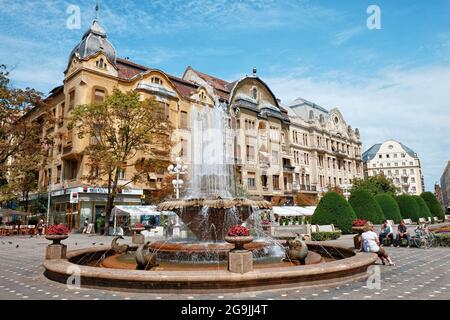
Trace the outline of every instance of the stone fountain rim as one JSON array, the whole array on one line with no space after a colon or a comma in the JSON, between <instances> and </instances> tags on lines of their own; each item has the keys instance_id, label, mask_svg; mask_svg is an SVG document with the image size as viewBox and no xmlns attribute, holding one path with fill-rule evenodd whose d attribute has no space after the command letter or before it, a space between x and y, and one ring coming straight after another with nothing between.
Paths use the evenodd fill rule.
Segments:
<instances>
[{"instance_id":1,"label":"stone fountain rim","mask_svg":"<svg viewBox=\"0 0 450 320\"><path fill-rule=\"evenodd\" d=\"M180 209L188 207L202 207L207 206L211 208L218 209L227 209L235 207L250 206L254 206L263 209L272 209L272 204L265 200L253 200L246 198L218 198L210 198L212 199L204 198L178 199L165 201L157 206L157 210L162 211L169 210L173 210Z\"/></svg>"},{"instance_id":2,"label":"stone fountain rim","mask_svg":"<svg viewBox=\"0 0 450 320\"><path fill-rule=\"evenodd\" d=\"M224 270L202 271L148 271L112 269L79 265L67 260L87 253L104 252L109 251L110 247L88 248L67 252L68 259L44 260L45 275L52 280L65 283L72 274L70 271L77 268L82 279L82 283L91 286L105 288L124 288L132 290L151 289L161 290L174 288L178 290L203 289L238 289L244 287L270 287L271 283L276 284L284 284L301 286L317 282L334 280L339 283L363 278L367 278L367 268L377 260L377 254L357 253L350 257L317 265L295 266L287 268L274 268L256 269L251 272L243 274L230 273ZM352 251L348 248L336 245L320 244L325 247L346 251ZM311 242L307 244L318 244Z\"/></svg>"}]
</instances>

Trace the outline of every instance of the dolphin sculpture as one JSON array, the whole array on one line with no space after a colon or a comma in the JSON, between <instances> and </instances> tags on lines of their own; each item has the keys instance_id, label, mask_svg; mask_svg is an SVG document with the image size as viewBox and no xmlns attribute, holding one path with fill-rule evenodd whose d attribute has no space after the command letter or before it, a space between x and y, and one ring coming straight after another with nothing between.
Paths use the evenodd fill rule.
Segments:
<instances>
[{"instance_id":1,"label":"dolphin sculpture","mask_svg":"<svg viewBox=\"0 0 450 320\"><path fill-rule=\"evenodd\" d=\"M304 240L305 239L303 235L297 234L296 238L292 240L287 240L285 245L289 248L286 248L286 256L285 261L290 261L294 262L298 264L305 265L305 261L308 254L308 248Z\"/></svg>"},{"instance_id":2,"label":"dolphin sculpture","mask_svg":"<svg viewBox=\"0 0 450 320\"><path fill-rule=\"evenodd\" d=\"M129 245L125 244L120 245L116 242L120 239L125 239L121 236L115 236L111 243L111 248L114 252L115 254L119 254L127 252L129 249Z\"/></svg>"},{"instance_id":3,"label":"dolphin sculpture","mask_svg":"<svg viewBox=\"0 0 450 320\"><path fill-rule=\"evenodd\" d=\"M148 246L151 242L148 242L144 244L139 246L136 251L136 255L135 257L137 265L137 269L140 270L149 270L159 265L156 262L156 256L154 253L150 253L148 250Z\"/></svg>"}]
</instances>

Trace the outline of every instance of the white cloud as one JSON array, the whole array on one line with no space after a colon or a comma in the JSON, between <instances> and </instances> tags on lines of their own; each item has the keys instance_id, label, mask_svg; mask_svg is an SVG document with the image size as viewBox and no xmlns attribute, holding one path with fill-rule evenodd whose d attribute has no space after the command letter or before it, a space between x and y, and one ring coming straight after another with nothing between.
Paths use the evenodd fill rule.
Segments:
<instances>
[{"instance_id":1,"label":"white cloud","mask_svg":"<svg viewBox=\"0 0 450 320\"><path fill-rule=\"evenodd\" d=\"M376 143L391 139L399 140L417 152L421 160L427 188L432 189L433 184L439 180L445 165L450 158L450 136L448 128L450 121L450 66L429 66L415 69L405 69L393 68L374 73L372 78L359 77L353 74L337 73L331 79L322 75L306 78L301 78L289 76L267 79L276 95L288 101L301 97L319 104L328 109L338 106L351 126L360 128L365 149Z\"/></svg>"},{"instance_id":2,"label":"white cloud","mask_svg":"<svg viewBox=\"0 0 450 320\"><path fill-rule=\"evenodd\" d=\"M348 29L334 35L330 43L334 46L340 46L354 37L362 33L364 29L365 28L359 27L353 27L355 28Z\"/></svg>"}]
</instances>

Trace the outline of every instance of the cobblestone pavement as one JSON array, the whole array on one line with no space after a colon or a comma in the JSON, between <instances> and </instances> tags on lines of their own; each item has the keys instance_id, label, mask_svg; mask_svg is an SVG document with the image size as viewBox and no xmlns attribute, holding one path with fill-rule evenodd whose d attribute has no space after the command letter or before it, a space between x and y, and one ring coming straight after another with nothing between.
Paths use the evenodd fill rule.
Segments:
<instances>
[{"instance_id":1,"label":"cobblestone pavement","mask_svg":"<svg viewBox=\"0 0 450 320\"><path fill-rule=\"evenodd\" d=\"M387 299L391 300L410 299L450 299L450 248L419 249L407 248L386 248L396 263L395 267L376 265L371 268L379 268L381 279L379 288L370 289L365 281L355 282L342 285L316 288L295 288L235 293L189 294L164 294L134 293L86 288L71 290L62 284L51 281L44 277L42 263L46 246L50 243L44 238L17 237L0 237L0 299L70 300L141 299L149 300L168 299L198 300L202 299L238 299L242 300L257 299L263 299L267 300L278 299L310 300ZM92 246L101 246L109 243L112 238L93 236L72 235L66 242L70 250ZM343 238L340 243L346 242L350 244L351 238ZM125 240L131 242L130 237Z\"/></svg>"}]
</instances>

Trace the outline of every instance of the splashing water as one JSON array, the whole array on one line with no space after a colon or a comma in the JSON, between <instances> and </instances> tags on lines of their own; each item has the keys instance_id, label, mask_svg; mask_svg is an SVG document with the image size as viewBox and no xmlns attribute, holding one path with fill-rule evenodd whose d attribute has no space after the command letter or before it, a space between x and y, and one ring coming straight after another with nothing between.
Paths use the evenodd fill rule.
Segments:
<instances>
[{"instance_id":1,"label":"splashing water","mask_svg":"<svg viewBox=\"0 0 450 320\"><path fill-rule=\"evenodd\" d=\"M234 162L233 156L234 147L231 130L227 129L227 120L226 111L220 104L216 103L216 107L212 108L206 107L200 110L193 106L191 116L192 150L192 179L188 195L189 198L232 198L235 194L235 187L233 170Z\"/></svg>"}]
</instances>

